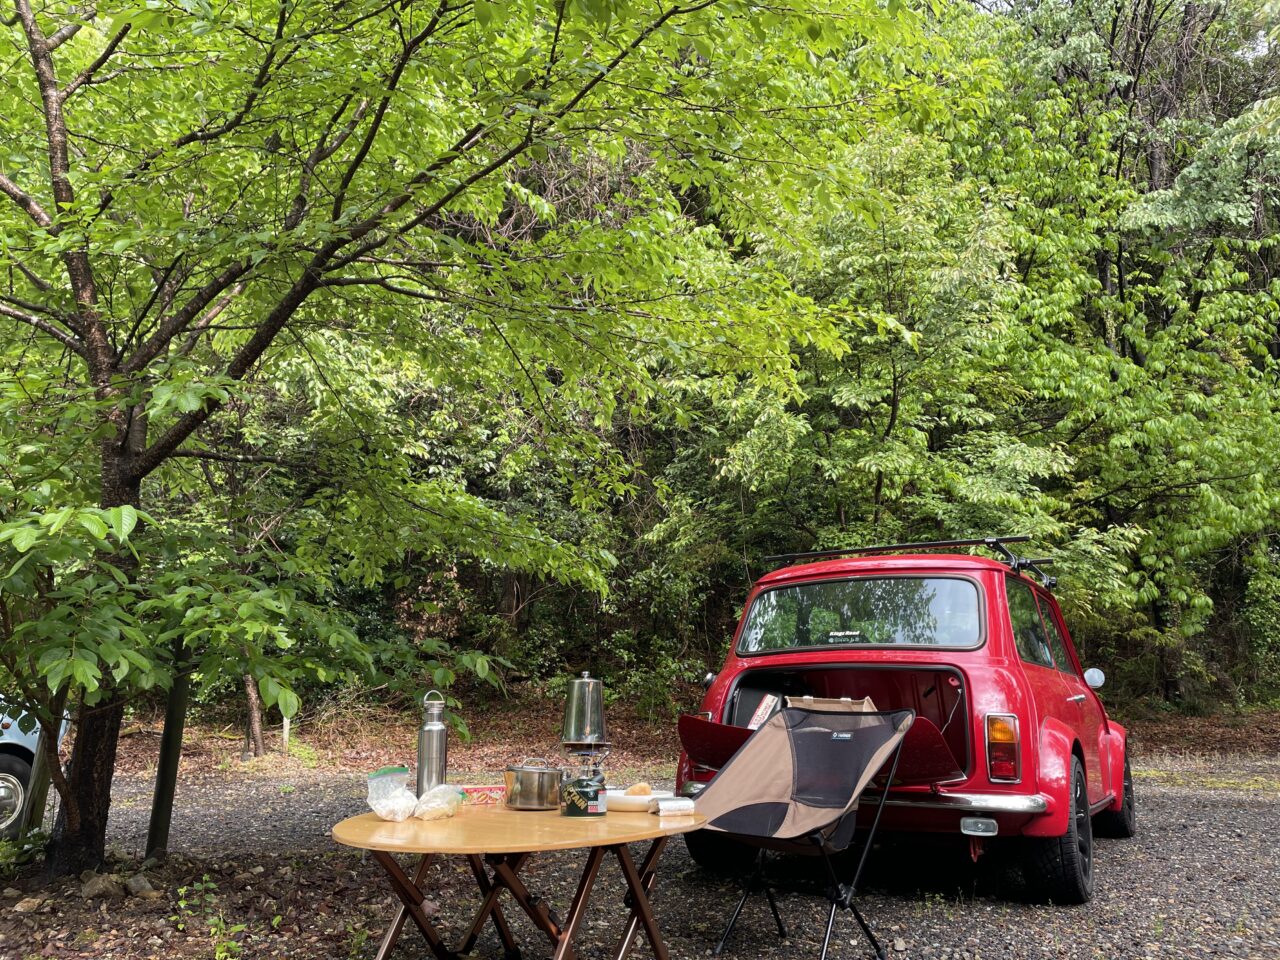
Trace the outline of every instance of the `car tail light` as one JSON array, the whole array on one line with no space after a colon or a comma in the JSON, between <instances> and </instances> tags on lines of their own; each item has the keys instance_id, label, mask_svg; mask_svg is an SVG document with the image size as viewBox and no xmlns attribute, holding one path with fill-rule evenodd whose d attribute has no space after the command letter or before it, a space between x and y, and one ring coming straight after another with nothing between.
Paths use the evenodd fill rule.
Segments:
<instances>
[{"instance_id":1,"label":"car tail light","mask_svg":"<svg viewBox=\"0 0 1280 960\"><path fill-rule=\"evenodd\" d=\"M991 782L1018 782L1021 778L1017 719L1014 715L1004 714L988 714L986 718L988 773Z\"/></svg>"}]
</instances>

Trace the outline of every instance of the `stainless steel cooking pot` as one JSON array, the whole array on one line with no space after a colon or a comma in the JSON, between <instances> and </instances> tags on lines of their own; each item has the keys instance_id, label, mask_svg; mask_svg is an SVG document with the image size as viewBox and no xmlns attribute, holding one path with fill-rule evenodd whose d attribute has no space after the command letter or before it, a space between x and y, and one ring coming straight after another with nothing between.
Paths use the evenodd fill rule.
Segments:
<instances>
[{"instance_id":1,"label":"stainless steel cooking pot","mask_svg":"<svg viewBox=\"0 0 1280 960\"><path fill-rule=\"evenodd\" d=\"M561 769L550 765L544 758L527 758L520 763L509 766L505 770L506 804L512 808L522 810L553 810L559 808L561 780Z\"/></svg>"}]
</instances>

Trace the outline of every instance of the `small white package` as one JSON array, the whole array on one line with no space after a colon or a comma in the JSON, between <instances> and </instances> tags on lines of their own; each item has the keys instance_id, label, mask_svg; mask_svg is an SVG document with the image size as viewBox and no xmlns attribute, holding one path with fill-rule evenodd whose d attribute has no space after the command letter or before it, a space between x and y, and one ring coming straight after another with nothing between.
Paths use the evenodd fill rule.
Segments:
<instances>
[{"instance_id":1,"label":"small white package","mask_svg":"<svg viewBox=\"0 0 1280 960\"><path fill-rule=\"evenodd\" d=\"M417 801L413 816L423 820L436 820L449 818L454 816L463 799L463 793L455 786L441 784L427 791Z\"/></svg>"},{"instance_id":2,"label":"small white package","mask_svg":"<svg viewBox=\"0 0 1280 960\"><path fill-rule=\"evenodd\" d=\"M381 768L368 776L368 803L373 812L383 820L399 822L407 819L413 815L418 800L408 786L408 768L403 766Z\"/></svg>"}]
</instances>

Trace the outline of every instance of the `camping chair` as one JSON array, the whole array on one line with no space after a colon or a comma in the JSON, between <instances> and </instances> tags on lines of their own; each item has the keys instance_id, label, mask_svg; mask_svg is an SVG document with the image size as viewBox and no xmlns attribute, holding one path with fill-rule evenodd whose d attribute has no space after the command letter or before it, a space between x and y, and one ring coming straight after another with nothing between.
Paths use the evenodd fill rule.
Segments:
<instances>
[{"instance_id":1,"label":"camping chair","mask_svg":"<svg viewBox=\"0 0 1280 960\"><path fill-rule=\"evenodd\" d=\"M749 896L762 886L781 937L787 936L773 894L763 874L764 849L822 857L826 868L830 909L820 959L826 959L837 909L850 910L880 959L887 955L853 901L855 897L888 790L883 790L851 883L840 883L831 857L849 847L854 837L858 798L886 762L892 759L887 782L892 783L904 738L916 715L910 709L876 713L871 701L788 699L787 707L770 718L743 745L696 798L697 811L707 817L706 828L760 848L752 873L745 880L744 891L714 952L719 956Z\"/></svg>"}]
</instances>

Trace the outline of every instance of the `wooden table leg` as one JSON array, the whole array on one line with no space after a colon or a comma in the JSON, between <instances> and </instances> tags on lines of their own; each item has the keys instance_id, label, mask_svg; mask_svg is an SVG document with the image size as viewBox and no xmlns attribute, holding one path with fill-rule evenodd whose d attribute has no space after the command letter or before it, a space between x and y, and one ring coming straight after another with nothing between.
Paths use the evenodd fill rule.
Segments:
<instances>
[{"instance_id":1,"label":"wooden table leg","mask_svg":"<svg viewBox=\"0 0 1280 960\"><path fill-rule=\"evenodd\" d=\"M646 895L652 892L656 879L656 866L669 838L663 836L653 841L639 869L639 873ZM636 911L634 898L629 892L624 901L630 909L626 927L614 955L616 960L625 960L639 928L640 918Z\"/></svg>"},{"instance_id":2,"label":"wooden table leg","mask_svg":"<svg viewBox=\"0 0 1280 960\"><path fill-rule=\"evenodd\" d=\"M627 888L625 902L629 909L627 923L616 954L616 960L624 960L642 926L657 960L670 960L648 899L656 881L656 867L668 838L655 838L638 870L626 844L591 847L567 916L562 923L541 899L534 897L518 875L531 853L508 854L467 857L483 899L459 952L450 951L424 911L421 884L432 857L423 855L411 881L392 855L383 851L372 851L376 860L381 864L402 904L381 942L375 960L386 960L400 938L407 917L412 917L437 960L455 960L472 950L486 922L491 918L501 940L507 960L518 960L520 953L498 902L504 888L550 941L554 949L553 960L577 960L573 941L579 930L604 857L610 851L617 857ZM492 878L485 872L485 861L492 868Z\"/></svg>"},{"instance_id":3,"label":"wooden table leg","mask_svg":"<svg viewBox=\"0 0 1280 960\"><path fill-rule=\"evenodd\" d=\"M417 870L417 881L411 881L391 854L376 849L373 854L389 876L393 888L408 914L415 922L432 951L439 960L456 960L457 955L446 947L438 932L421 907L425 898L418 886L425 871L429 857L425 855ZM398 939L404 920L399 914L385 936L377 957L384 958Z\"/></svg>"},{"instance_id":4,"label":"wooden table leg","mask_svg":"<svg viewBox=\"0 0 1280 960\"><path fill-rule=\"evenodd\" d=\"M501 887L491 882L487 874L481 856L472 853L467 858L479 888L485 896L480 908L475 917L464 941L458 952L464 955L471 952L487 919L492 916L494 925L503 944L505 960L518 960L520 953L498 902ZM527 854L517 855L513 864L513 869L518 870L528 858Z\"/></svg>"},{"instance_id":5,"label":"wooden table leg","mask_svg":"<svg viewBox=\"0 0 1280 960\"><path fill-rule=\"evenodd\" d=\"M516 872L517 864L522 864L527 855L521 855L517 858L509 855L491 855L486 858L493 871L494 883L508 890L516 902L526 913L538 928L546 934L553 944L559 944L561 933L560 924L543 901L532 895Z\"/></svg>"},{"instance_id":6,"label":"wooden table leg","mask_svg":"<svg viewBox=\"0 0 1280 960\"><path fill-rule=\"evenodd\" d=\"M645 881L637 870L626 844L620 844L609 848L615 853L621 867L632 901L628 929L631 930L631 921L637 919L644 930L657 960L669 960L669 956L653 914L646 887ZM644 862L649 866L650 886L655 873L657 856L666 838L659 838L655 842L656 852L653 848ZM623 946L630 947L629 943L624 942Z\"/></svg>"},{"instance_id":7,"label":"wooden table leg","mask_svg":"<svg viewBox=\"0 0 1280 960\"><path fill-rule=\"evenodd\" d=\"M401 903L392 922L385 932L378 951L374 960L384 960L397 943L408 915L407 908ZM413 880L414 887L419 887L424 877L431 860L431 854L423 854L421 858Z\"/></svg>"},{"instance_id":8,"label":"wooden table leg","mask_svg":"<svg viewBox=\"0 0 1280 960\"><path fill-rule=\"evenodd\" d=\"M600 847L592 847L583 871L578 888L565 921L561 927L559 940L552 960L569 960L574 956L573 939L580 924L606 850Z\"/></svg>"},{"instance_id":9,"label":"wooden table leg","mask_svg":"<svg viewBox=\"0 0 1280 960\"><path fill-rule=\"evenodd\" d=\"M573 939L580 926L601 865L608 847L592 847L580 878L578 887L565 920L561 921L537 898L532 895L516 873L528 855L521 855L516 858L489 857L494 873L494 883L508 890L516 902L548 937L554 948L554 960L573 960L576 956Z\"/></svg>"}]
</instances>

